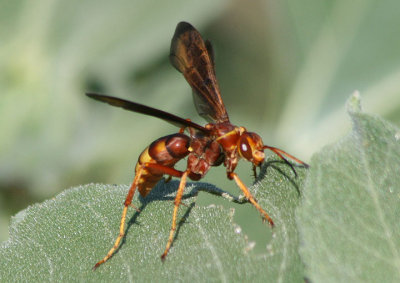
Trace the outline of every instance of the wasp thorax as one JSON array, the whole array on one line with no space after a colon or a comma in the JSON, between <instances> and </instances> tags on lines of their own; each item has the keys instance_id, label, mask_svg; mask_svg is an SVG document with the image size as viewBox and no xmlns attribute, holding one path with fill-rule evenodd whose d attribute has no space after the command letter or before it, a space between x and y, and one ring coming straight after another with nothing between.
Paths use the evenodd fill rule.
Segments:
<instances>
[{"instance_id":1,"label":"wasp thorax","mask_svg":"<svg viewBox=\"0 0 400 283\"><path fill-rule=\"evenodd\" d=\"M263 151L263 144L262 140L260 136L254 133L250 132L244 132L241 136L239 140L238 147L239 154L244 158L253 163L257 165L264 161L265 155Z\"/></svg>"}]
</instances>

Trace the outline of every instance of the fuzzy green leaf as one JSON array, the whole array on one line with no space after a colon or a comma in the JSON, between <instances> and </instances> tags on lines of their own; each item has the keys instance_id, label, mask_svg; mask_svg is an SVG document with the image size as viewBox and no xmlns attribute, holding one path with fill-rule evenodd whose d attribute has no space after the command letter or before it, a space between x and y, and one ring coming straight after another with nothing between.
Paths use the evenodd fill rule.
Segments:
<instances>
[{"instance_id":1,"label":"fuzzy green leaf","mask_svg":"<svg viewBox=\"0 0 400 283\"><path fill-rule=\"evenodd\" d=\"M304 204L299 211L298 223L302 238L301 254L307 267L307 276L315 282L400 282L400 276L400 174L400 130L382 119L361 112L359 94L355 93L348 102L348 108L353 124L353 131L341 141L324 149L313 157L311 164L312 168L306 182L304 190Z\"/></svg>"},{"instance_id":2,"label":"fuzzy green leaf","mask_svg":"<svg viewBox=\"0 0 400 283\"><path fill-rule=\"evenodd\" d=\"M117 236L122 206L128 187L123 185L87 185L67 190L51 200L31 206L14 217L10 229L10 239L2 244L0 251L0 281L75 281L121 280L126 281L186 281L229 282L243 280L262 281L269 280L273 282L284 281L302 280L302 266L297 253L297 235L295 231L294 214L299 198L297 183L302 177L295 179L296 183L291 178L292 174L282 163L270 162L265 167L267 178L259 182L251 189L261 204L275 220L276 227L272 229L258 218L248 220L265 226L265 237L269 237L269 243L262 254L256 254L252 249L254 243L248 241L243 230L232 222L233 210L214 205L204 206L196 205L196 195L201 191L222 195L222 191L209 184L199 183L191 183L186 187L184 203L188 206L181 206L177 234L172 248L165 262L161 263L160 256L164 249L168 236L171 220L173 201L178 182L174 181L168 183L160 182L145 199L135 196L134 203L141 211L129 210L127 218L129 222L126 237L117 253L107 262L94 272L90 268L105 255ZM303 176L303 170L299 168L298 173ZM226 199L231 196L224 193ZM236 206L250 205L247 203Z\"/></svg>"}]
</instances>

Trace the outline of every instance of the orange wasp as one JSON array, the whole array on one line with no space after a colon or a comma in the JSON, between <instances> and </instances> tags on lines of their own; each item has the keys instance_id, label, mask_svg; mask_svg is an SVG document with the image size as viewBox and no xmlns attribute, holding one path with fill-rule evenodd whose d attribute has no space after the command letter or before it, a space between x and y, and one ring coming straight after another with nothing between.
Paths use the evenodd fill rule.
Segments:
<instances>
[{"instance_id":1,"label":"orange wasp","mask_svg":"<svg viewBox=\"0 0 400 283\"><path fill-rule=\"evenodd\" d=\"M161 256L162 261L166 258L172 244L176 228L176 221L178 209L182 198L187 178L197 181L204 177L211 167L223 164L226 168L228 178L235 181L248 201L259 211L264 221L267 220L272 227L274 222L258 203L249 190L234 171L240 158L244 158L252 163L254 172L265 161L264 149L270 149L287 163L296 175L293 166L287 161L286 157L306 167L307 164L280 149L263 144L261 137L255 133L249 132L243 127L239 127L231 124L220 94L215 72L212 46L208 40L204 41L199 33L190 23L180 22L171 41L170 60L172 64L185 78L193 90L193 98L198 114L210 122L203 127L186 119L181 118L169 113L133 102L113 97L87 92L87 96L105 103L132 111L162 119L181 128L179 132L158 139L153 142L140 154L135 170L135 177L125 200L120 225L120 232L114 244L105 257L94 266L95 269L112 257L125 233L124 227L128 208L131 204L136 189L145 198L164 174L180 178L180 183L175 197L171 228L165 250ZM187 156L187 168L184 172L174 169L176 163ZM188 135L184 134L184 129L188 129Z\"/></svg>"}]
</instances>

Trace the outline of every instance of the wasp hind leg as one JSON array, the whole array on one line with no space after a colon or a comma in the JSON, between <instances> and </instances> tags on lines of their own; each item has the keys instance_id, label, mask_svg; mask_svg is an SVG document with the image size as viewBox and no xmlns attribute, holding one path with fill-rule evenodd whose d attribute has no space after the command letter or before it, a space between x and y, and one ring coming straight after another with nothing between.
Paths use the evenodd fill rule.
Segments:
<instances>
[{"instance_id":1,"label":"wasp hind leg","mask_svg":"<svg viewBox=\"0 0 400 283\"><path fill-rule=\"evenodd\" d=\"M92 270L96 270L100 265L104 263L112 257L118 248L122 239L125 234L125 227L127 211L129 206L133 206L137 211L138 209L132 205L132 200L140 180L142 176L143 170L147 168L152 168L157 169L171 176L179 177L183 177L185 175L185 179L186 181L187 172L186 174L181 171L172 168L157 164L146 163L141 166L137 172L127 195L124 203L124 207L121 218L119 230L120 231L117 238L114 243L112 247L104 258L95 264ZM183 188L179 200L179 203L182 196ZM172 242L172 239L169 245L170 246ZM178 198L179 189L177 196ZM176 197L175 204L177 201ZM175 211L174 209L174 214L176 214ZM183 189L185 185L184 183Z\"/></svg>"},{"instance_id":2,"label":"wasp hind leg","mask_svg":"<svg viewBox=\"0 0 400 283\"><path fill-rule=\"evenodd\" d=\"M120 225L120 231L118 236L113 246L104 258L98 262L97 262L93 268L93 270L96 270L101 264L105 263L108 259L112 257L119 245L122 238L124 237L125 233L125 228L126 216L129 205L130 206L139 181L141 177L144 167L141 167L138 171L131 186L127 195L124 203L124 207L121 218Z\"/></svg>"}]
</instances>

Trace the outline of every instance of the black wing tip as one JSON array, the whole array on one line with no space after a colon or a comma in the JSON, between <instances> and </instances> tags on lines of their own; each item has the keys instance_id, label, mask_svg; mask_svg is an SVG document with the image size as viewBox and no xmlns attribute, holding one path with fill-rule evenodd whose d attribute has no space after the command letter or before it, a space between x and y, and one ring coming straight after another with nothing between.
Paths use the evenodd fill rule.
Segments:
<instances>
[{"instance_id":1,"label":"black wing tip","mask_svg":"<svg viewBox=\"0 0 400 283\"><path fill-rule=\"evenodd\" d=\"M86 92L85 95L91 98L96 100L113 99L117 99L122 100L122 99L106 95L98 93L90 92Z\"/></svg>"},{"instance_id":2,"label":"black wing tip","mask_svg":"<svg viewBox=\"0 0 400 283\"><path fill-rule=\"evenodd\" d=\"M184 33L189 32L195 31L198 32L190 23L183 21L182 21L177 24L174 35L173 36L171 42L171 53L173 53L173 51L175 48L178 41L178 38L182 36Z\"/></svg>"},{"instance_id":3,"label":"black wing tip","mask_svg":"<svg viewBox=\"0 0 400 283\"><path fill-rule=\"evenodd\" d=\"M181 34L191 30L196 30L191 24L185 21L182 21L178 23L175 30L175 35L178 36Z\"/></svg>"},{"instance_id":4,"label":"black wing tip","mask_svg":"<svg viewBox=\"0 0 400 283\"><path fill-rule=\"evenodd\" d=\"M176 27L175 32L171 40L170 53L169 58L170 62L178 71L182 73L183 71L183 65L182 63L176 54L180 39L180 38L184 33L189 32L197 31L190 23L183 21L182 21L178 23Z\"/></svg>"},{"instance_id":5,"label":"black wing tip","mask_svg":"<svg viewBox=\"0 0 400 283\"><path fill-rule=\"evenodd\" d=\"M103 96L103 95L96 93L90 92L86 92L85 95L91 98L95 98L94 99L98 97Z\"/></svg>"},{"instance_id":6,"label":"black wing tip","mask_svg":"<svg viewBox=\"0 0 400 283\"><path fill-rule=\"evenodd\" d=\"M101 94L97 93L88 92L84 93L90 98L94 99L94 100L110 104L116 106L121 107L119 104L121 101L125 101L122 99L118 98ZM117 102L118 100L118 103Z\"/></svg>"}]
</instances>

